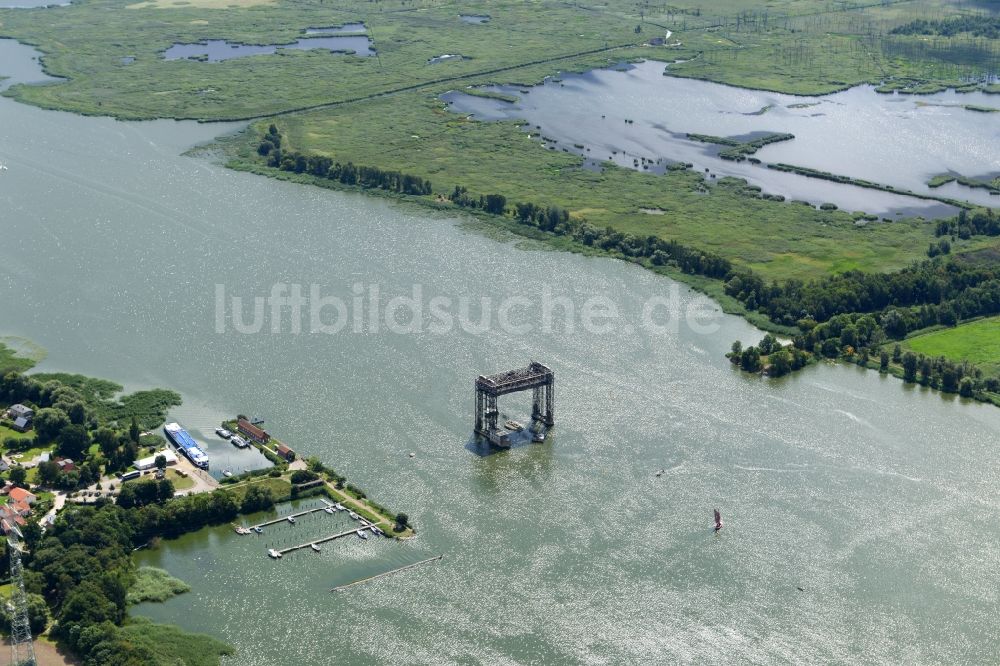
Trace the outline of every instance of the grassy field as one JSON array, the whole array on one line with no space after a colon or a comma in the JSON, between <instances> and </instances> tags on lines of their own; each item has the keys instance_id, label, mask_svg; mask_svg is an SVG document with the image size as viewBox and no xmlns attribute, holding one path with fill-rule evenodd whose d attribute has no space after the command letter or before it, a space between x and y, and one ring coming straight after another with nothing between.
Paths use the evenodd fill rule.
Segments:
<instances>
[{"instance_id":1,"label":"grassy field","mask_svg":"<svg viewBox=\"0 0 1000 666\"><path fill-rule=\"evenodd\" d=\"M673 67L675 74L785 92L817 94L864 82L878 82L895 77L955 85L984 59L965 47L961 52L972 64L949 62L947 49L901 56L896 42L925 43L916 37L886 37L885 30L918 16L953 14L963 10L944 0L897 0L893 2L827 2L823 0L773 0L764 12L759 3L742 0L701 1L658 6L627 0L585 7L550 0L475 2L385 0L374 4L342 0L145 0L84 0L69 6L38 11L0 10L0 35L32 43L45 53L44 63L49 73L69 79L63 84L43 87L17 86L9 94L42 106L129 118L174 117L214 119L265 115L455 80L480 82L492 79L531 82L548 73L637 57L687 61ZM210 63L187 60L165 61L160 54L172 44L221 39L255 44L290 43L307 28L364 20L379 56L361 57L319 51L282 51L277 54ZM490 22L476 25L460 21L459 13L489 13ZM669 29L673 34L664 46L641 46L651 38L664 36ZM448 52L465 58L429 65L429 59Z\"/></svg>"},{"instance_id":2,"label":"grassy field","mask_svg":"<svg viewBox=\"0 0 1000 666\"><path fill-rule=\"evenodd\" d=\"M623 45L639 45L645 37L634 33L637 18L577 10L557 2L503 2L495 5L381 2L377 4L286 0L265 6L244 4L226 9L161 4L124 11L130 0L86 0L68 7L48 10L44 13L0 10L0 34L32 43L45 53L44 65L51 74L69 78L65 84L41 87L19 86L10 92L20 99L46 107L131 118L170 117L213 119L257 116L368 96L394 90ZM220 38L252 44L289 43L299 38L307 27L333 25L364 20L379 56L361 57L320 51L283 51L279 54L211 63L188 60L165 61L160 54L172 44ZM460 11L484 11L495 17L485 25L469 25L458 18ZM465 59L430 65L427 60L445 53L461 53ZM129 64L122 64L125 57L136 58Z\"/></svg>"},{"instance_id":3,"label":"grassy field","mask_svg":"<svg viewBox=\"0 0 1000 666\"><path fill-rule=\"evenodd\" d=\"M189 476L182 476L174 469L168 468L166 472L166 478L172 482L174 487L175 491L181 491L186 490L194 486L194 480Z\"/></svg>"},{"instance_id":4,"label":"grassy field","mask_svg":"<svg viewBox=\"0 0 1000 666\"><path fill-rule=\"evenodd\" d=\"M968 361L978 366L989 375L1000 374L1000 317L992 317L961 324L956 327L936 331L907 339L903 344L904 348L933 357L942 356L955 361Z\"/></svg>"},{"instance_id":5,"label":"grassy field","mask_svg":"<svg viewBox=\"0 0 1000 666\"><path fill-rule=\"evenodd\" d=\"M282 500L290 496L292 485L288 480L282 478L262 477L258 477L245 482L232 485L223 484L219 488L231 494L237 503L241 503L247 491L252 485L271 489L273 495L276 500Z\"/></svg>"}]
</instances>

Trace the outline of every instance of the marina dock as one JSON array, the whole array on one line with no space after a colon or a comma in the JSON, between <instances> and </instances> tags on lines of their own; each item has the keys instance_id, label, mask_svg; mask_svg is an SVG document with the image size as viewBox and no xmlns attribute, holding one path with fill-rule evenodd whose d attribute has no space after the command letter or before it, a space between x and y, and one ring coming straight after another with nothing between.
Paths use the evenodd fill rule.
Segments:
<instances>
[{"instance_id":1,"label":"marina dock","mask_svg":"<svg viewBox=\"0 0 1000 666\"><path fill-rule=\"evenodd\" d=\"M324 543L357 533L360 529L368 529L363 527L355 527L349 530L296 545L279 549L272 549L281 556L294 551L311 547L314 544L318 545Z\"/></svg>"},{"instance_id":2,"label":"marina dock","mask_svg":"<svg viewBox=\"0 0 1000 666\"><path fill-rule=\"evenodd\" d=\"M324 498L320 498L324 505L319 507L316 507L280 517L254 525L245 528L247 535L251 531L257 528L263 528L267 526L287 521L289 517L296 518L320 511L324 511L329 507L334 507L335 505Z\"/></svg>"}]
</instances>

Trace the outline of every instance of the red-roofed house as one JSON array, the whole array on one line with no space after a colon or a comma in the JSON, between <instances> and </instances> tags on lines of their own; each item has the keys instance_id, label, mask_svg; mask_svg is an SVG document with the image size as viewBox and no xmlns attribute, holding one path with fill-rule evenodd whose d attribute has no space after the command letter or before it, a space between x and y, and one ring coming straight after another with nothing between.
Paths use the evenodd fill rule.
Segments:
<instances>
[{"instance_id":1,"label":"red-roofed house","mask_svg":"<svg viewBox=\"0 0 1000 666\"><path fill-rule=\"evenodd\" d=\"M30 505L25 502L21 501L12 501L6 506L11 509L21 516L29 516L32 510Z\"/></svg>"},{"instance_id":2,"label":"red-roofed house","mask_svg":"<svg viewBox=\"0 0 1000 666\"><path fill-rule=\"evenodd\" d=\"M295 452L286 445L282 444L277 447L277 454L290 462L295 460Z\"/></svg>"},{"instance_id":3,"label":"red-roofed house","mask_svg":"<svg viewBox=\"0 0 1000 666\"><path fill-rule=\"evenodd\" d=\"M237 424L238 431L255 441L261 444L267 444L270 440L270 435L264 430L244 419L240 419Z\"/></svg>"},{"instance_id":4,"label":"red-roofed house","mask_svg":"<svg viewBox=\"0 0 1000 666\"><path fill-rule=\"evenodd\" d=\"M27 490L17 487L19 488L14 488L9 492L9 496L13 502L23 502L30 505L37 501L37 497Z\"/></svg>"}]
</instances>

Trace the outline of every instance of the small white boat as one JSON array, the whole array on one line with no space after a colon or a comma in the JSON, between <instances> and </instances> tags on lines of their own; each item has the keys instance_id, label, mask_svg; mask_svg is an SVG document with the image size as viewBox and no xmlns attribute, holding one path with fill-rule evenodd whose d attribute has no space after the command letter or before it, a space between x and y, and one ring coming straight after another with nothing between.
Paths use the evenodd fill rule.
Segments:
<instances>
[{"instance_id":1,"label":"small white boat","mask_svg":"<svg viewBox=\"0 0 1000 666\"><path fill-rule=\"evenodd\" d=\"M330 506L326 506L324 509L325 512L331 515L335 513L335 509L334 508Z\"/></svg>"},{"instance_id":2,"label":"small white boat","mask_svg":"<svg viewBox=\"0 0 1000 666\"><path fill-rule=\"evenodd\" d=\"M342 504L338 503L334 507L336 511L341 511L345 510L345 508Z\"/></svg>"},{"instance_id":3,"label":"small white boat","mask_svg":"<svg viewBox=\"0 0 1000 666\"><path fill-rule=\"evenodd\" d=\"M215 430L217 435L224 439L229 439L234 435L225 428L220 427Z\"/></svg>"},{"instance_id":4,"label":"small white boat","mask_svg":"<svg viewBox=\"0 0 1000 666\"><path fill-rule=\"evenodd\" d=\"M365 540L369 537L364 529L360 529L356 532L358 536L358 537Z\"/></svg>"},{"instance_id":5,"label":"small white boat","mask_svg":"<svg viewBox=\"0 0 1000 666\"><path fill-rule=\"evenodd\" d=\"M665 472L665 470L663 469L661 469L654 473L656 477L661 477Z\"/></svg>"},{"instance_id":6,"label":"small white boat","mask_svg":"<svg viewBox=\"0 0 1000 666\"><path fill-rule=\"evenodd\" d=\"M380 536L384 536L384 531L380 528L376 526L373 526L369 529L371 529L372 533Z\"/></svg>"},{"instance_id":7,"label":"small white boat","mask_svg":"<svg viewBox=\"0 0 1000 666\"><path fill-rule=\"evenodd\" d=\"M546 436L544 432L539 431L532 434L532 441L537 443L541 443L545 441Z\"/></svg>"},{"instance_id":8,"label":"small white boat","mask_svg":"<svg viewBox=\"0 0 1000 666\"><path fill-rule=\"evenodd\" d=\"M517 421L512 419L505 421L504 427L509 430L516 432L520 431L524 429L524 425Z\"/></svg>"},{"instance_id":9,"label":"small white boat","mask_svg":"<svg viewBox=\"0 0 1000 666\"><path fill-rule=\"evenodd\" d=\"M272 548L268 550L268 556L272 558L273 559L280 559L283 555L278 551Z\"/></svg>"},{"instance_id":10,"label":"small white boat","mask_svg":"<svg viewBox=\"0 0 1000 666\"><path fill-rule=\"evenodd\" d=\"M294 516L288 516L286 519L289 523L294 525L296 522L296 520Z\"/></svg>"},{"instance_id":11,"label":"small white boat","mask_svg":"<svg viewBox=\"0 0 1000 666\"><path fill-rule=\"evenodd\" d=\"M356 520L360 520L360 516L351 510L349 513L350 518Z\"/></svg>"},{"instance_id":12,"label":"small white boat","mask_svg":"<svg viewBox=\"0 0 1000 666\"><path fill-rule=\"evenodd\" d=\"M310 544L310 548L315 552L321 552L321 551L320 547L315 543L311 543L313 544Z\"/></svg>"},{"instance_id":13,"label":"small white boat","mask_svg":"<svg viewBox=\"0 0 1000 666\"><path fill-rule=\"evenodd\" d=\"M243 438L238 435L232 435L230 440L233 445L240 449L247 448L250 446L249 442Z\"/></svg>"},{"instance_id":14,"label":"small white boat","mask_svg":"<svg viewBox=\"0 0 1000 666\"><path fill-rule=\"evenodd\" d=\"M258 534L262 534L263 533L263 529L259 526L254 526L252 530Z\"/></svg>"},{"instance_id":15,"label":"small white boat","mask_svg":"<svg viewBox=\"0 0 1000 666\"><path fill-rule=\"evenodd\" d=\"M228 478L233 476L233 472L227 469L222 472L223 476Z\"/></svg>"}]
</instances>

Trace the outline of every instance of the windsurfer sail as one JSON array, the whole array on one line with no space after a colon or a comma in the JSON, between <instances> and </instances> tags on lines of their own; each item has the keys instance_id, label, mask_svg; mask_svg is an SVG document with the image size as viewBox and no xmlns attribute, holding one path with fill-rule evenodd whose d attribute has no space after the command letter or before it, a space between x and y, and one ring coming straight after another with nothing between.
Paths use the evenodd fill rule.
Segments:
<instances>
[{"instance_id":1,"label":"windsurfer sail","mask_svg":"<svg viewBox=\"0 0 1000 666\"><path fill-rule=\"evenodd\" d=\"M722 529L723 525L720 512L717 508L714 511L714 518L715 522L714 529L717 532Z\"/></svg>"}]
</instances>

